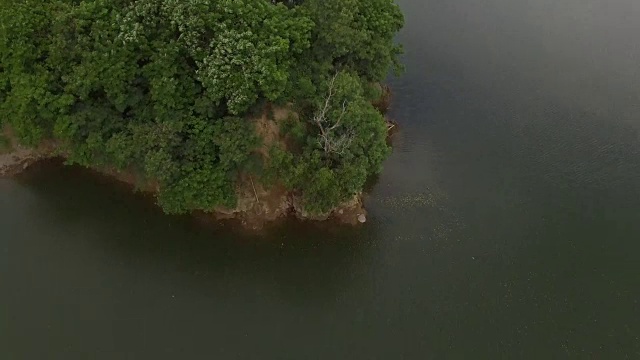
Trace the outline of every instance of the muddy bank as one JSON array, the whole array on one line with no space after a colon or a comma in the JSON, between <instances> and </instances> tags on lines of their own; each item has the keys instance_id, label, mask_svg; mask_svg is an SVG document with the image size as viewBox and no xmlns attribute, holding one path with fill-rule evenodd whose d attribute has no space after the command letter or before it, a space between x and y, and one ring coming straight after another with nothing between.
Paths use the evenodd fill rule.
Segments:
<instances>
[{"instance_id":1,"label":"muddy bank","mask_svg":"<svg viewBox=\"0 0 640 360\"><path fill-rule=\"evenodd\" d=\"M238 223L248 230L259 230L270 224L276 223L280 220L294 217L301 220L318 221L334 221L338 223L356 225L366 220L366 211L363 206L361 196L357 196L327 214L313 215L306 212L302 206L300 197L280 186L266 187L249 177L241 178L237 189L238 199L237 206L232 209L218 208L210 212L198 211L193 213L194 218L205 221L215 220L220 221L230 220ZM0 177L14 177L28 169L31 165L54 158L64 159L56 154L55 149L51 147L32 149L17 147L7 152L0 154ZM159 185L155 182L144 178L131 169L123 171L112 168L89 168L88 170L111 181L123 184L134 190L149 194L150 198L154 198L159 189Z\"/></svg>"},{"instance_id":2,"label":"muddy bank","mask_svg":"<svg viewBox=\"0 0 640 360\"><path fill-rule=\"evenodd\" d=\"M304 208L300 197L296 194L288 191L280 186L266 188L254 182L254 184L242 183L246 185L238 190L238 203L235 209L228 209L218 208L211 214L217 219L238 219L246 228L259 229L268 224L287 217L294 217L301 220L320 221L336 221L340 223L354 225L366 222L367 213L363 206L361 194L356 196L331 211L324 214L310 214Z\"/></svg>"},{"instance_id":3,"label":"muddy bank","mask_svg":"<svg viewBox=\"0 0 640 360\"><path fill-rule=\"evenodd\" d=\"M15 149L17 150L12 150L6 153L0 154L0 177L6 177L13 176L21 172L34 162L38 160L38 158L33 150L27 149Z\"/></svg>"},{"instance_id":4,"label":"muddy bank","mask_svg":"<svg viewBox=\"0 0 640 360\"><path fill-rule=\"evenodd\" d=\"M197 211L193 215L198 218L222 220L236 219L246 228L259 229L279 219L294 217L302 220L321 221L332 220L342 223L356 225L367 221L367 213L363 206L362 195L359 194L326 214L311 214L304 210L300 196L278 185L266 187L249 175L241 175L237 183L236 192L239 198L236 207L232 209L217 208L210 212ZM5 138L9 140L10 149L0 154L0 177L8 177L17 175L36 162L58 156L54 142L45 142L35 149L31 149L19 146L10 130L5 128L3 132ZM255 150L267 160L270 146L277 142L286 143L279 131L281 121L298 116L289 107L279 108L268 107L259 118L253 119L257 132L263 140L262 147ZM92 168L91 170L154 196L159 192L159 184L138 174L134 169L119 170L114 168ZM391 93L388 87L382 87L382 97L374 105L383 114L389 109ZM387 118L388 142L391 146L391 137L398 129L396 123Z\"/></svg>"},{"instance_id":5,"label":"muddy bank","mask_svg":"<svg viewBox=\"0 0 640 360\"><path fill-rule=\"evenodd\" d=\"M0 152L0 178L5 177L12 177L22 172L34 163L47 158L55 157L55 144L52 142L44 142L36 148L30 148L24 147L18 144L10 129L4 128L0 135L6 143L4 148Z\"/></svg>"}]
</instances>

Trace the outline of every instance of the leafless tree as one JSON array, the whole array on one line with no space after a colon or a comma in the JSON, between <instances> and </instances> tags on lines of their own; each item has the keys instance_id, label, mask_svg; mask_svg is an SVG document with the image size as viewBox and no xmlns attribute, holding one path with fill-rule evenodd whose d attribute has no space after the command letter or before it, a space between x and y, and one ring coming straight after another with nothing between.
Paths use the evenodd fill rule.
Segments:
<instances>
[{"instance_id":1,"label":"leafless tree","mask_svg":"<svg viewBox=\"0 0 640 360\"><path fill-rule=\"evenodd\" d=\"M341 154L349 147L355 136L355 134L352 129L347 129L342 126L342 121L347 111L348 105L346 100L342 102L339 114L333 119L328 119L328 114L331 109L333 97L335 96L335 83L337 74L332 77L329 83L328 93L324 100L324 105L313 115L313 121L320 130L320 137L318 141L326 154L336 153Z\"/></svg>"}]
</instances>

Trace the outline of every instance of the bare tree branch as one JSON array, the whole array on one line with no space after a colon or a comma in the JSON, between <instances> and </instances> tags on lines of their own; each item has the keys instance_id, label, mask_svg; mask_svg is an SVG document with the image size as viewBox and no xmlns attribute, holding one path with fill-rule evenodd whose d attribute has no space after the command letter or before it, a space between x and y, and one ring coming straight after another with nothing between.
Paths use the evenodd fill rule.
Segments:
<instances>
[{"instance_id":1,"label":"bare tree branch","mask_svg":"<svg viewBox=\"0 0 640 360\"><path fill-rule=\"evenodd\" d=\"M329 82L329 87L327 95L321 108L313 115L313 121L320 130L320 136L318 140L319 144L323 149L326 154L334 153L341 154L349 147L353 140L355 134L352 130L340 129L342 121L348 109L348 104L345 99L341 105L341 110L336 119L332 122L327 117L332 105L332 100L335 94L335 83L337 76L337 72ZM339 130L343 130L341 134L336 134Z\"/></svg>"}]
</instances>

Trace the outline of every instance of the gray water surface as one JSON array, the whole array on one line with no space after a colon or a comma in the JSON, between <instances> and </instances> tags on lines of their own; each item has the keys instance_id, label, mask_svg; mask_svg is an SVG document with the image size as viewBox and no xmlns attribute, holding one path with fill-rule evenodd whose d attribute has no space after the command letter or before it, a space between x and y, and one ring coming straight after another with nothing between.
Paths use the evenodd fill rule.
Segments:
<instances>
[{"instance_id":1,"label":"gray water surface","mask_svg":"<svg viewBox=\"0 0 640 360\"><path fill-rule=\"evenodd\" d=\"M201 223L189 218L165 216L142 196L78 168L43 163L18 180L0 180L0 347L3 359L419 359L431 358L520 359L581 358L640 359L640 2L633 0L400 0L408 22L398 40L405 44L407 73L391 82L395 95L391 116L400 124L393 153L367 200L371 220L361 229L288 221L261 235L247 235L229 224Z\"/></svg>"}]
</instances>

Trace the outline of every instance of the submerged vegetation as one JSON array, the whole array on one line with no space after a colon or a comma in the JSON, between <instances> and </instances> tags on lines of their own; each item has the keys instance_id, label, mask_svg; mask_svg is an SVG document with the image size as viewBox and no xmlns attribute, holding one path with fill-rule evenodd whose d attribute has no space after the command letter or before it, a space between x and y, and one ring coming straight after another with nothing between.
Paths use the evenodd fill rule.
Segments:
<instances>
[{"instance_id":1,"label":"submerged vegetation","mask_svg":"<svg viewBox=\"0 0 640 360\"><path fill-rule=\"evenodd\" d=\"M379 84L392 68L399 69L396 59L400 49L392 40L404 21L394 0L0 0L0 125L9 126L22 144L33 147L46 140L55 141L69 162L91 167L111 167L135 171L158 183L158 202L166 212L175 213L235 206L237 181L247 174L265 184L284 186L288 191L298 194L308 212L325 213L361 191L368 176L379 171L387 154L385 118L371 103L382 95ZM289 119L278 122L280 141L268 141L256 131L255 120L274 108L289 109Z\"/></svg>"}]
</instances>

